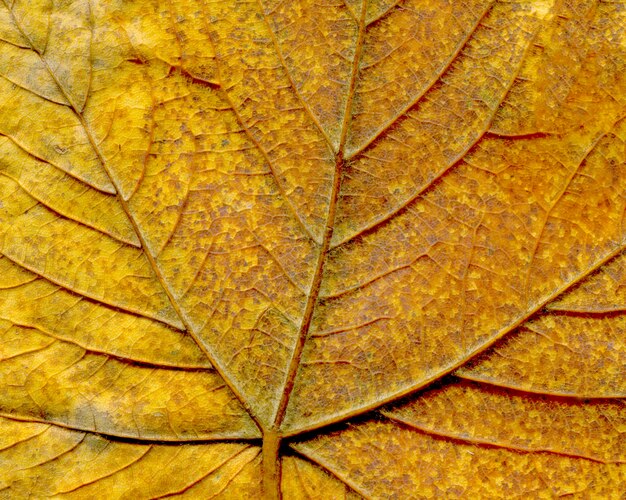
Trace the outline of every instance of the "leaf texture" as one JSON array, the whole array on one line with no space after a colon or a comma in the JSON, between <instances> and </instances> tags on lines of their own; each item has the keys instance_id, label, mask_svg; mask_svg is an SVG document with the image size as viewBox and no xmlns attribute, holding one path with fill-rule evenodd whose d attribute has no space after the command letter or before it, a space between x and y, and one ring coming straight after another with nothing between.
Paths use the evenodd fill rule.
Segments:
<instances>
[{"instance_id":1,"label":"leaf texture","mask_svg":"<svg viewBox=\"0 0 626 500\"><path fill-rule=\"evenodd\" d=\"M2 479L0 494L3 498L17 498L29 496L67 498L88 498L101 497L103 492L116 498L181 496L191 498L206 498L210 496L232 498L233 491L251 498L260 493L260 484L258 480L259 448L239 443L223 443L183 446L169 446L161 444L141 444L108 440L95 434L88 434L44 424L26 424L3 418L0 430L3 443Z\"/></svg>"},{"instance_id":2,"label":"leaf texture","mask_svg":"<svg viewBox=\"0 0 626 500\"><path fill-rule=\"evenodd\" d=\"M343 1L75 0L3 0L0 8L0 498L74 497L143 498L388 498L621 497L626 450L626 3L606 0L347 0Z\"/></svg>"},{"instance_id":3,"label":"leaf texture","mask_svg":"<svg viewBox=\"0 0 626 500\"><path fill-rule=\"evenodd\" d=\"M410 427L389 422L370 421L340 433L334 433L296 447L312 460L323 464L365 497L388 498L468 497L479 498L502 498L509 494L537 498L569 495L594 498L620 498L619 485L624 482L624 467L617 464L606 464L548 453L524 453L501 446L487 446L464 440L441 439L437 434L419 432Z\"/></svg>"}]
</instances>

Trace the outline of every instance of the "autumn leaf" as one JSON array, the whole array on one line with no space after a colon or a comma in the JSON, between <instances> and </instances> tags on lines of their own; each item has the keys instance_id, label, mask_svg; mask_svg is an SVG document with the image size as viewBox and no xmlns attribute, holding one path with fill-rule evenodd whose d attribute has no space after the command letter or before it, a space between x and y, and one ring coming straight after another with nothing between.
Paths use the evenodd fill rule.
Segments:
<instances>
[{"instance_id":1,"label":"autumn leaf","mask_svg":"<svg viewBox=\"0 0 626 500\"><path fill-rule=\"evenodd\" d=\"M0 11L0 498L408 498L483 498L530 497L623 498L626 471L626 2L605 0L292 0L111 0L3 0Z\"/></svg>"}]
</instances>

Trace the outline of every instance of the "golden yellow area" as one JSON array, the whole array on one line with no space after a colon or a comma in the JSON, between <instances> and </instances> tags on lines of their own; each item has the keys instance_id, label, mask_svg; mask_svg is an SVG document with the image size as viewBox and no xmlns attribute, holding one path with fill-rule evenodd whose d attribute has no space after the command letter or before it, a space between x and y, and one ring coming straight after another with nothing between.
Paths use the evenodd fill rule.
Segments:
<instances>
[{"instance_id":1,"label":"golden yellow area","mask_svg":"<svg viewBox=\"0 0 626 500\"><path fill-rule=\"evenodd\" d=\"M0 499L55 497L100 498L387 498L618 497L625 477L626 386L626 3L618 0L3 0L0 4Z\"/></svg>"},{"instance_id":2,"label":"golden yellow area","mask_svg":"<svg viewBox=\"0 0 626 500\"><path fill-rule=\"evenodd\" d=\"M622 402L608 399L595 399L582 404L578 401L507 391L486 385L463 381L426 391L418 399L381 411L384 415L395 421L435 435L516 450L544 452L579 457L606 463L626 463L626 443L621 435L626 427L626 420L623 415Z\"/></svg>"},{"instance_id":3,"label":"golden yellow area","mask_svg":"<svg viewBox=\"0 0 626 500\"><path fill-rule=\"evenodd\" d=\"M448 439L401 424L390 422L367 421L343 431L321 436L309 442L294 444L296 449L311 460L329 467L339 478L366 498L504 498L511 496L546 499L569 495L586 498L620 499L621 495L620 486L626 479L626 469L623 464L605 463L548 452L523 452L503 446L486 446L463 439Z\"/></svg>"},{"instance_id":4,"label":"golden yellow area","mask_svg":"<svg viewBox=\"0 0 626 500\"><path fill-rule=\"evenodd\" d=\"M45 424L33 424L2 418L0 422L0 441L4 446L2 450L3 459L0 463L0 494L2 498L51 497L77 499L101 498L105 496L112 498L145 498L169 495L185 498L206 498L213 495L219 498L233 498L240 494L251 495L239 498L254 498L259 493L260 483L254 479L258 472L258 447L237 443L220 443L200 445L176 446L158 444L111 441L96 434L85 433Z\"/></svg>"}]
</instances>

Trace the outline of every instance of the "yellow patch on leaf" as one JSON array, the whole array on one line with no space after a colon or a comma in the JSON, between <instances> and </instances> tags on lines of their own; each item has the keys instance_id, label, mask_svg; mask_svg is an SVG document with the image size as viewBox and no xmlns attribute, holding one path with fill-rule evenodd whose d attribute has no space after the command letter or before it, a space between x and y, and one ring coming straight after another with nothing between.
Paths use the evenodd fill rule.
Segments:
<instances>
[{"instance_id":1,"label":"yellow patch on leaf","mask_svg":"<svg viewBox=\"0 0 626 500\"><path fill-rule=\"evenodd\" d=\"M0 5L0 498L58 497L157 498L389 498L555 496L618 498L625 479L626 367L626 3L619 1L589 0L297 0L293 1L121 0L5 0Z\"/></svg>"}]
</instances>

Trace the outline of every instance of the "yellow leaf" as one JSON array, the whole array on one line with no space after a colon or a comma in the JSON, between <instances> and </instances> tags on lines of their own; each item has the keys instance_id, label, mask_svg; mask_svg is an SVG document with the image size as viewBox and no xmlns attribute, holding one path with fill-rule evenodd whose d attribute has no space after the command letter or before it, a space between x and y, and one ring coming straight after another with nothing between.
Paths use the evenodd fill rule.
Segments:
<instances>
[{"instance_id":1,"label":"yellow leaf","mask_svg":"<svg viewBox=\"0 0 626 500\"><path fill-rule=\"evenodd\" d=\"M185 495L189 498L206 498L211 495L233 498L232 490L249 498L259 494L260 484L257 478L259 466L259 448L241 443L220 443L200 445L175 446L111 441L98 435L69 430L45 424L26 424L3 418L0 422L0 436L3 446L3 460L0 466L0 495L7 498L45 497L85 499L102 497L117 498L137 498Z\"/></svg>"},{"instance_id":2,"label":"yellow leaf","mask_svg":"<svg viewBox=\"0 0 626 500\"><path fill-rule=\"evenodd\" d=\"M626 3L606 0L292 0L111 0L4 0L0 7L0 498L66 497L151 498L167 496L242 498L477 498L578 496L619 499L626 472L626 271Z\"/></svg>"},{"instance_id":3,"label":"yellow leaf","mask_svg":"<svg viewBox=\"0 0 626 500\"><path fill-rule=\"evenodd\" d=\"M607 464L555 454L534 452L526 453L500 446L487 446L470 441L441 438L435 434L420 432L392 422L367 421L341 432L335 432L316 438L311 443L297 444L296 448L313 461L324 465L363 496L374 498L505 498L511 496L531 498L551 498L568 495L583 498L621 498L620 489L626 478L623 464Z\"/></svg>"}]
</instances>

